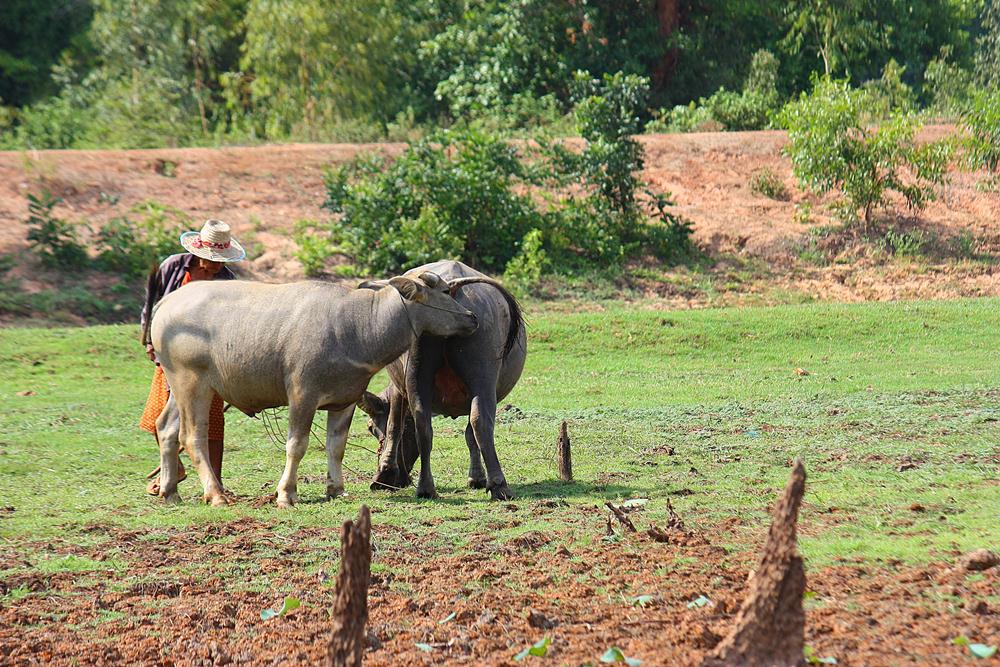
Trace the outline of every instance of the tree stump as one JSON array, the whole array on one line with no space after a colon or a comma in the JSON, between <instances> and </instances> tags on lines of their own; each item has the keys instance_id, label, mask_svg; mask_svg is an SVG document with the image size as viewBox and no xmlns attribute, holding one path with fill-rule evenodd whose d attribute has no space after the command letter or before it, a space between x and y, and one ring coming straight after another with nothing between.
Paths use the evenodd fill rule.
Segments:
<instances>
[{"instance_id":1,"label":"tree stump","mask_svg":"<svg viewBox=\"0 0 1000 667\"><path fill-rule=\"evenodd\" d=\"M803 663L805 617L802 602L805 585L804 564L796 549L796 526L798 510L804 493L806 475L801 460L796 460L789 482L774 509L771 527L759 564L749 584L749 592L738 613L733 628L728 635L702 663L703 667L739 666L752 667L792 667Z\"/></svg>"},{"instance_id":2,"label":"tree stump","mask_svg":"<svg viewBox=\"0 0 1000 667\"><path fill-rule=\"evenodd\" d=\"M371 550L370 545L370 515L368 506L362 505L356 522L346 521L343 526L342 537L341 565L338 577L335 603L333 607L333 629L329 647L329 667L360 667L366 646L367 604L367 595L370 579Z\"/></svg>"},{"instance_id":3,"label":"tree stump","mask_svg":"<svg viewBox=\"0 0 1000 667\"><path fill-rule=\"evenodd\" d=\"M567 423L564 419L561 424L560 429L560 434L557 443L557 458L560 478L564 481L569 482L573 480L571 454L571 446L570 439L568 435Z\"/></svg>"}]
</instances>

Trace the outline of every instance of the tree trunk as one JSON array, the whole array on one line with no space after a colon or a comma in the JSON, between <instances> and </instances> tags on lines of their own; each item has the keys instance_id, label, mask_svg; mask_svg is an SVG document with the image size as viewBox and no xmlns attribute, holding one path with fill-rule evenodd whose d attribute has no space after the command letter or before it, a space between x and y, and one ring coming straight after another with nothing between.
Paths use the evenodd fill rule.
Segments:
<instances>
[{"instance_id":1,"label":"tree trunk","mask_svg":"<svg viewBox=\"0 0 1000 667\"><path fill-rule=\"evenodd\" d=\"M680 0L656 0L655 7L658 30L658 34L664 41L668 39L680 25ZM653 68L652 77L653 90L659 90L664 86L676 67L678 56L678 50L674 48L666 51L657 65Z\"/></svg>"},{"instance_id":2,"label":"tree trunk","mask_svg":"<svg viewBox=\"0 0 1000 667\"><path fill-rule=\"evenodd\" d=\"M571 446L570 439L568 435L567 423L564 419L561 424L559 437L557 443L557 454L559 473L561 480L569 482L573 480L571 455Z\"/></svg>"},{"instance_id":3,"label":"tree trunk","mask_svg":"<svg viewBox=\"0 0 1000 667\"><path fill-rule=\"evenodd\" d=\"M805 585L805 577L802 559L796 552L796 521L805 486L805 470L800 460L796 460L790 479L773 512L773 520L760 562L749 584L749 592L738 613L732 631L702 663L702 667L716 667L738 665L748 667L793 667L803 663L805 617L802 602Z\"/></svg>"},{"instance_id":4,"label":"tree trunk","mask_svg":"<svg viewBox=\"0 0 1000 667\"><path fill-rule=\"evenodd\" d=\"M336 597L332 611L333 629L329 647L329 667L360 667L366 646L367 604L367 595L370 579L371 550L370 545L370 514L367 506L361 505L357 520L344 522L342 537L341 565L338 577Z\"/></svg>"}]
</instances>

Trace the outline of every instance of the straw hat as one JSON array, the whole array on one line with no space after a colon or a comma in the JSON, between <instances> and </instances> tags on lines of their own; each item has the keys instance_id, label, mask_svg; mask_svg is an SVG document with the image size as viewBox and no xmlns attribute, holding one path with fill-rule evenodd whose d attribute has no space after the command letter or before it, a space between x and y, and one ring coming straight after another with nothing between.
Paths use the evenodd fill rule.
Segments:
<instances>
[{"instance_id":1,"label":"straw hat","mask_svg":"<svg viewBox=\"0 0 1000 667\"><path fill-rule=\"evenodd\" d=\"M246 255L245 250L236 240L231 237L229 225L221 220L211 219L206 221L200 232L192 231L182 234L180 238L181 245L190 253L202 258L218 262L235 262L244 259Z\"/></svg>"}]
</instances>

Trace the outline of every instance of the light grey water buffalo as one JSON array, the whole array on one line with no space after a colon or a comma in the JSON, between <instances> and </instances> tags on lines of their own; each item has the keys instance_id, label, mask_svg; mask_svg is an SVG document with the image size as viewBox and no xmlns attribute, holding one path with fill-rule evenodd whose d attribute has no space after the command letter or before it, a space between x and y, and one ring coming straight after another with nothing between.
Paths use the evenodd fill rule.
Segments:
<instances>
[{"instance_id":1,"label":"light grey water buffalo","mask_svg":"<svg viewBox=\"0 0 1000 667\"><path fill-rule=\"evenodd\" d=\"M374 374L397 358L424 334L455 337L474 333L478 318L449 295L447 284L436 275L425 273L414 276L392 278L380 289L351 289L321 282L304 282L280 285L236 281L191 283L164 297L152 316L150 334L181 419L173 430L166 409L157 424L161 448L160 496L177 501L178 445L182 440L202 480L205 501L217 506L228 502L207 458L208 415L213 392L249 415L276 406L289 406L285 468L277 487L277 505L284 508L297 502L297 469L308 443L312 421L316 410L327 410L328 497L343 494L342 460L354 408Z\"/></svg>"},{"instance_id":2,"label":"light grey water buffalo","mask_svg":"<svg viewBox=\"0 0 1000 667\"><path fill-rule=\"evenodd\" d=\"M431 414L470 417L464 434L470 455L469 485L474 488L488 488L493 499L508 499L513 496L501 468L495 448L494 433L497 403L511 391L520 377L526 358L526 334L520 308L512 295L494 280L460 262L440 261L413 269L403 275L410 276L428 272L441 276L451 285L451 293L460 304L476 314L480 324L475 334L462 338L445 338L426 334L406 353L386 367L392 383L380 396L367 391L359 405L369 416L369 429L380 442L380 462L371 488L400 488L410 484L409 473L419 452L422 456L417 496L434 496L429 460L424 461L422 442L432 440ZM484 472L480 452L487 465Z\"/></svg>"}]
</instances>

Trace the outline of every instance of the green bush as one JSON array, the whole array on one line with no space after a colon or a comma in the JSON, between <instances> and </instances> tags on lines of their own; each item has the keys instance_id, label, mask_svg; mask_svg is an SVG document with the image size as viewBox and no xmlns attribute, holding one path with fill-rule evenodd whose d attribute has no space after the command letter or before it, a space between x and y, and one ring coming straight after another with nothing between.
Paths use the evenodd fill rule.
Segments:
<instances>
[{"instance_id":1,"label":"green bush","mask_svg":"<svg viewBox=\"0 0 1000 667\"><path fill-rule=\"evenodd\" d=\"M708 109L693 102L685 106L681 105L676 106L671 110L661 109L654 113L654 118L645 127L645 133L682 133L708 131L712 130L717 125Z\"/></svg>"},{"instance_id":2,"label":"green bush","mask_svg":"<svg viewBox=\"0 0 1000 667\"><path fill-rule=\"evenodd\" d=\"M137 221L127 215L111 219L100 228L96 236L96 245L99 251L95 265L102 270L116 272L127 278L138 278L144 276L150 268L178 250L178 236L189 227L189 218L181 211L152 202L136 205L129 214L138 217Z\"/></svg>"},{"instance_id":3,"label":"green bush","mask_svg":"<svg viewBox=\"0 0 1000 667\"><path fill-rule=\"evenodd\" d=\"M511 275L526 275L542 264L536 261L544 249L562 270L573 270L594 260L617 261L644 251L664 258L687 245L691 225L670 218L667 200L654 200L655 220L648 223L645 209L651 205L638 197L643 159L642 147L632 136L637 130L649 83L644 79L619 73L596 79L579 72L574 81L577 126L587 145L579 153L540 140L519 150L498 138L470 129L446 131L413 143L390 166L380 157L366 156L327 171L325 208L341 216L332 226L333 238L365 273L390 274L422 262L450 256L490 271L503 272L517 255Z\"/></svg>"},{"instance_id":4,"label":"green bush","mask_svg":"<svg viewBox=\"0 0 1000 667\"><path fill-rule=\"evenodd\" d=\"M959 116L967 107L974 90L973 73L949 61L952 50L950 46L942 46L939 57L928 63L924 76L924 92L930 99L929 109L937 114L949 117Z\"/></svg>"},{"instance_id":5,"label":"green bush","mask_svg":"<svg viewBox=\"0 0 1000 667\"><path fill-rule=\"evenodd\" d=\"M712 129L713 122L721 125L723 129L733 131L764 129L771 126L771 118L780 106L780 96L777 89L779 62L771 51L761 50L754 54L742 92L729 91L722 87L708 98L701 98L697 105L693 102L686 106L677 106L671 111L660 110L657 118L646 126L646 132L688 132Z\"/></svg>"},{"instance_id":6,"label":"green bush","mask_svg":"<svg viewBox=\"0 0 1000 667\"><path fill-rule=\"evenodd\" d=\"M961 125L967 135L963 139L967 164L974 169L984 169L995 175L1000 165L1000 89L988 89L976 91L961 119Z\"/></svg>"},{"instance_id":7,"label":"green bush","mask_svg":"<svg viewBox=\"0 0 1000 667\"><path fill-rule=\"evenodd\" d=\"M505 284L517 294L529 294L536 290L547 267L547 255L543 247L543 235L541 230L535 229L528 232L520 244L521 248L519 253L508 263L503 276Z\"/></svg>"},{"instance_id":8,"label":"green bush","mask_svg":"<svg viewBox=\"0 0 1000 667\"><path fill-rule=\"evenodd\" d=\"M296 223L293 238L297 246L294 256L302 265L305 276L311 278L322 276L326 272L328 259L340 250L332 238L329 225L314 220L300 220Z\"/></svg>"},{"instance_id":9,"label":"green bush","mask_svg":"<svg viewBox=\"0 0 1000 667\"><path fill-rule=\"evenodd\" d=\"M893 111L909 112L915 108L915 97L911 88L901 80L906 68L898 64L894 59L890 59L883 71L881 78L864 83L864 89L868 92L870 113L877 118L881 119L890 116Z\"/></svg>"},{"instance_id":10,"label":"green bush","mask_svg":"<svg viewBox=\"0 0 1000 667\"><path fill-rule=\"evenodd\" d=\"M869 96L865 91L850 88L847 83L823 78L816 81L812 92L787 105L780 115L779 121L788 129L790 142L787 151L791 158L794 172L801 184L820 194L836 189L842 192L855 215L860 209L866 224L870 222L873 208L887 204L887 191L898 191L912 207L921 208L933 195L933 185L943 183L951 147L945 142L916 145L914 138L920 124L914 115L895 112L879 127L870 127L865 119ZM911 180L904 180L903 171L913 174Z\"/></svg>"},{"instance_id":11,"label":"green bush","mask_svg":"<svg viewBox=\"0 0 1000 667\"><path fill-rule=\"evenodd\" d=\"M783 201L787 201L791 198L787 188L774 171L768 168L763 168L752 175L750 182L751 191L774 200Z\"/></svg>"},{"instance_id":12,"label":"green bush","mask_svg":"<svg viewBox=\"0 0 1000 667\"><path fill-rule=\"evenodd\" d=\"M27 239L30 247L39 257L44 265L51 268L70 270L81 268L87 264L88 258L85 248L79 241L75 226L53 215L53 209L61 200L46 190L39 197L29 193L27 197L29 201L29 216L26 221L28 229Z\"/></svg>"},{"instance_id":13,"label":"green bush","mask_svg":"<svg viewBox=\"0 0 1000 667\"><path fill-rule=\"evenodd\" d=\"M526 173L515 148L496 138L470 130L461 132L442 132L410 144L405 152L388 167L379 157L366 157L328 171L326 176L327 198L324 207L342 216L334 227L334 236L363 271L379 274L395 273L414 264L414 257L433 257L436 251L454 255L456 250L467 263L501 272L528 230L540 227L541 218L529 197L514 190L525 183Z\"/></svg>"}]
</instances>

